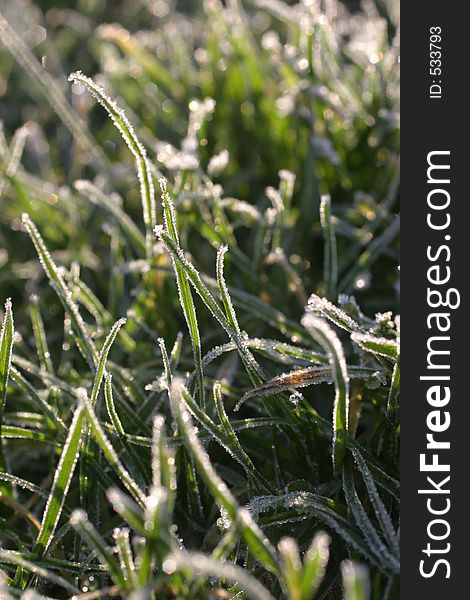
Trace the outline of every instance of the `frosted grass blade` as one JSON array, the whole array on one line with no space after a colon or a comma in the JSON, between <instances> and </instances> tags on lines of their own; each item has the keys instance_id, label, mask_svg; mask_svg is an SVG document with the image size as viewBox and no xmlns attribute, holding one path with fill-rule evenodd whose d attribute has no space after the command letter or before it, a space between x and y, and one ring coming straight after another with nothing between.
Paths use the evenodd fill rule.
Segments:
<instances>
[{"instance_id":1,"label":"frosted grass blade","mask_svg":"<svg viewBox=\"0 0 470 600\"><path fill-rule=\"evenodd\" d=\"M300 586L300 596L301 600L311 600L313 599L324 576L329 557L329 549L330 539L327 534L321 532L316 534L311 543L303 558L303 571Z\"/></svg>"},{"instance_id":2,"label":"frosted grass blade","mask_svg":"<svg viewBox=\"0 0 470 600\"><path fill-rule=\"evenodd\" d=\"M226 317L232 328L237 334L240 334L240 330L234 308L230 296L227 284L226 283L224 275L224 255L228 250L228 246L221 246L217 253L216 265L217 281L221 298L225 309Z\"/></svg>"},{"instance_id":3,"label":"frosted grass blade","mask_svg":"<svg viewBox=\"0 0 470 600\"><path fill-rule=\"evenodd\" d=\"M181 249L177 246L169 235L161 228L156 228L155 232L165 246L174 261L183 269L186 276L213 316L220 324L235 344L242 360L247 370L255 385L261 384L264 379L261 369L251 353L244 344L241 336L233 329L223 311L202 280L199 274L195 268L185 257Z\"/></svg>"},{"instance_id":4,"label":"frosted grass blade","mask_svg":"<svg viewBox=\"0 0 470 600\"><path fill-rule=\"evenodd\" d=\"M5 311L0 336L0 472L7 472L7 466L3 451L3 444L1 436L2 431L3 417L7 394L7 389L10 372L12 356L12 352L14 337L14 324L11 299L7 299L5 303ZM4 494L8 496L12 495L12 489L10 485L3 482L0 485L0 494Z\"/></svg>"},{"instance_id":5,"label":"frosted grass blade","mask_svg":"<svg viewBox=\"0 0 470 600\"><path fill-rule=\"evenodd\" d=\"M163 564L163 568L166 573L171 574L178 570L186 571L190 576L197 577L214 577L227 580L252 600L274 600L274 598L267 589L263 586L253 577L247 574L245 570L228 562L222 563L202 554L191 552L179 552L168 555Z\"/></svg>"},{"instance_id":6,"label":"frosted grass blade","mask_svg":"<svg viewBox=\"0 0 470 600\"><path fill-rule=\"evenodd\" d=\"M53 539L54 534L62 512L63 506L75 469L80 449L83 423L83 407L81 402L75 411L54 477L51 489L43 516L40 530L33 549L33 554L39 558L45 555ZM85 390L79 389L78 392L79 396L85 395Z\"/></svg>"},{"instance_id":7,"label":"frosted grass blade","mask_svg":"<svg viewBox=\"0 0 470 600\"><path fill-rule=\"evenodd\" d=\"M181 308L183 312L190 336L196 371L200 405L204 410L205 406L204 374L203 373L201 344L199 328L194 303L190 286L186 275L182 267L171 254L173 267L175 274ZM173 202L168 192L167 187L166 180L162 178L159 181L165 224L168 233L176 248L179 248L179 241L176 223L176 215Z\"/></svg>"},{"instance_id":8,"label":"frosted grass blade","mask_svg":"<svg viewBox=\"0 0 470 600\"><path fill-rule=\"evenodd\" d=\"M73 298L47 248L38 230L27 214L23 214L22 218L23 224L29 235L34 245L42 266L53 288L70 317L75 335L76 344L93 369L97 361L97 353L88 331L85 323Z\"/></svg>"},{"instance_id":9,"label":"frosted grass blade","mask_svg":"<svg viewBox=\"0 0 470 600\"><path fill-rule=\"evenodd\" d=\"M69 75L69 80L84 85L95 98L105 109L120 133L135 159L140 186L142 204L144 221L146 228L146 238L147 256L151 257L153 253L152 231L156 224L156 209L155 194L150 164L145 149L137 137L132 126L124 112L113 99L108 96L103 89L99 86L91 79L79 71Z\"/></svg>"},{"instance_id":10,"label":"frosted grass blade","mask_svg":"<svg viewBox=\"0 0 470 600\"><path fill-rule=\"evenodd\" d=\"M231 521L236 524L250 551L257 560L269 570L276 574L280 573L276 552L266 537L253 520L251 516L245 509L241 508L227 486L218 475L212 465L208 456L198 438L190 417L182 401L184 387L180 380L175 379L170 390L170 397L173 415L184 438L186 447L193 457L197 468L212 494L217 504L226 511Z\"/></svg>"},{"instance_id":11,"label":"frosted grass blade","mask_svg":"<svg viewBox=\"0 0 470 600\"><path fill-rule=\"evenodd\" d=\"M353 332L350 338L362 349L375 355L387 358L396 361L398 352L397 347L397 342L394 340L365 333Z\"/></svg>"},{"instance_id":12,"label":"frosted grass blade","mask_svg":"<svg viewBox=\"0 0 470 600\"><path fill-rule=\"evenodd\" d=\"M222 401L221 396L218 400L216 394L215 399L218 411L223 410L225 417L223 416L222 428L218 427L206 413L200 409L185 387L181 389L181 395L186 407L194 418L206 429L212 439L216 440L228 453L234 459L243 467L258 488L263 491L270 490L270 486L255 467L251 460L241 446L225 414L224 407L220 405Z\"/></svg>"},{"instance_id":13,"label":"frosted grass blade","mask_svg":"<svg viewBox=\"0 0 470 600\"><path fill-rule=\"evenodd\" d=\"M106 373L106 362L112 345L121 328L126 322L126 318L121 318L114 324L106 338L98 357L98 362L90 398L92 406L96 405L103 378Z\"/></svg>"},{"instance_id":14,"label":"frosted grass blade","mask_svg":"<svg viewBox=\"0 0 470 600\"><path fill-rule=\"evenodd\" d=\"M329 357L333 379L335 386L335 397L333 413L333 465L335 473L340 474L345 456L348 426L349 412L349 378L343 348L339 339L336 334L326 322L314 316L310 313L306 313L302 321L303 325L308 329L311 334L327 353Z\"/></svg>"},{"instance_id":15,"label":"frosted grass blade","mask_svg":"<svg viewBox=\"0 0 470 600\"><path fill-rule=\"evenodd\" d=\"M112 389L112 374L106 374L104 389L105 395L105 401L108 414L115 431L119 437L120 440L128 455L130 471L131 470L139 473L141 481L147 481L147 470L134 448L130 442L117 412L114 401Z\"/></svg>"}]
</instances>

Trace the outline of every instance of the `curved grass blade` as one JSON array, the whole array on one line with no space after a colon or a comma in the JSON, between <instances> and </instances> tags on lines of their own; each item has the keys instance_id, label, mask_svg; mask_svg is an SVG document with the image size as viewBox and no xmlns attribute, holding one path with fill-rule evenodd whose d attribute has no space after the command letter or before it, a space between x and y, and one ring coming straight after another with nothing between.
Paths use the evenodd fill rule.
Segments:
<instances>
[{"instance_id":1,"label":"curved grass blade","mask_svg":"<svg viewBox=\"0 0 470 600\"><path fill-rule=\"evenodd\" d=\"M0 336L0 472L7 472L7 464L3 452L2 429L4 409L6 400L8 381L10 373L14 335L14 324L11 299L7 299L5 303L5 311ZM12 487L4 482L0 483L0 494L4 494L8 496L12 496Z\"/></svg>"},{"instance_id":2,"label":"curved grass blade","mask_svg":"<svg viewBox=\"0 0 470 600\"><path fill-rule=\"evenodd\" d=\"M251 353L245 345L241 335L234 330L231 325L220 306L202 280L198 272L192 264L187 260L182 251L174 242L172 238L161 228L156 227L155 231L156 235L162 242L170 254L175 264L178 264L183 270L186 276L213 316L220 324L224 329L230 338L236 345L237 349L250 377L255 385L260 385L265 379L261 369Z\"/></svg>"},{"instance_id":3,"label":"curved grass blade","mask_svg":"<svg viewBox=\"0 0 470 600\"><path fill-rule=\"evenodd\" d=\"M221 418L225 421L225 426L222 421L222 428L218 427L206 413L200 409L186 388L183 387L181 393L185 406L193 417L204 427L209 434L209 439L215 439L228 453L228 454L240 464L250 476L257 488L264 491L271 490L271 486L268 483L256 468L241 446L226 416ZM215 396L215 401L219 403L218 410L223 409L220 405L222 399L218 402ZM227 432L227 427L231 432Z\"/></svg>"},{"instance_id":4,"label":"curved grass blade","mask_svg":"<svg viewBox=\"0 0 470 600\"><path fill-rule=\"evenodd\" d=\"M48 345L47 338L45 332L44 325L39 305L39 299L35 294L30 297L29 309L30 307L30 314L39 362L42 368L46 370L49 374L54 374L54 371Z\"/></svg>"},{"instance_id":5,"label":"curved grass blade","mask_svg":"<svg viewBox=\"0 0 470 600\"><path fill-rule=\"evenodd\" d=\"M144 221L146 229L146 239L147 257L150 258L153 254L152 231L156 224L156 207L154 186L149 162L145 148L138 139L130 122L124 112L113 99L108 96L103 89L99 86L91 79L79 71L69 75L69 80L84 85L95 98L105 109L120 133L135 159L140 186L142 204Z\"/></svg>"},{"instance_id":6,"label":"curved grass blade","mask_svg":"<svg viewBox=\"0 0 470 600\"><path fill-rule=\"evenodd\" d=\"M91 406L95 406L99 393L103 378L106 373L105 368L107 359L112 345L121 328L126 322L126 318L121 318L114 324L106 338L98 357L98 362L90 398Z\"/></svg>"},{"instance_id":7,"label":"curved grass blade","mask_svg":"<svg viewBox=\"0 0 470 600\"><path fill-rule=\"evenodd\" d=\"M96 350L89 334L85 323L73 298L47 248L38 230L27 214L23 214L22 219L23 224L29 235L34 245L42 266L53 288L71 319L75 340L79 349L94 370L98 358Z\"/></svg>"},{"instance_id":8,"label":"curved grass blade","mask_svg":"<svg viewBox=\"0 0 470 600\"><path fill-rule=\"evenodd\" d=\"M222 245L219 249L217 253L216 266L217 280L219 291L225 310L226 317L232 328L237 334L240 334L240 329L228 288L224 275L224 255L228 250L228 246Z\"/></svg>"},{"instance_id":9,"label":"curved grass blade","mask_svg":"<svg viewBox=\"0 0 470 600\"><path fill-rule=\"evenodd\" d=\"M38 577L45 579L58 586L70 592L74 595L78 594L80 590L74 586L67 580L32 561L25 558L19 553L0 548L0 563L19 567L29 572Z\"/></svg>"},{"instance_id":10,"label":"curved grass blade","mask_svg":"<svg viewBox=\"0 0 470 600\"><path fill-rule=\"evenodd\" d=\"M131 470L138 472L142 481L147 481L147 471L135 449L128 440L127 435L117 412L114 401L112 390L112 375L108 374L107 373L105 381L105 399L107 411L115 431L118 435L121 442L128 454Z\"/></svg>"},{"instance_id":11,"label":"curved grass blade","mask_svg":"<svg viewBox=\"0 0 470 600\"><path fill-rule=\"evenodd\" d=\"M236 409L249 398L286 391L292 389L302 388L326 382L333 382L333 372L331 367L310 367L310 368L294 370L288 373L282 374L271 379L261 386L247 392L237 404ZM347 373L350 380L368 380L374 377L384 380L382 374L375 369L365 367L353 366L347 367Z\"/></svg>"},{"instance_id":12,"label":"curved grass blade","mask_svg":"<svg viewBox=\"0 0 470 600\"><path fill-rule=\"evenodd\" d=\"M335 386L335 397L333 413L333 465L335 473L340 474L345 455L348 426L349 398L349 380L344 353L341 343L335 332L332 330L326 322L314 316L310 313L305 313L302 323L316 340L328 354L331 367L332 375Z\"/></svg>"},{"instance_id":13,"label":"curved grass blade","mask_svg":"<svg viewBox=\"0 0 470 600\"><path fill-rule=\"evenodd\" d=\"M181 307L187 325L190 336L195 364L199 397L199 402L202 409L205 409L205 400L204 379L202 361L202 355L200 335L196 312L191 290L187 277L182 267L171 254ZM167 189L166 179L161 178L159 182L163 207L165 226L170 237L174 243L175 247L179 249L179 241L176 223L176 215L174 205Z\"/></svg>"},{"instance_id":14,"label":"curved grass blade","mask_svg":"<svg viewBox=\"0 0 470 600\"><path fill-rule=\"evenodd\" d=\"M351 317L344 311L325 298L321 298L315 294L311 294L306 308L306 312L318 315L330 321L339 327L349 332L350 333L362 330L361 326Z\"/></svg>"}]
</instances>

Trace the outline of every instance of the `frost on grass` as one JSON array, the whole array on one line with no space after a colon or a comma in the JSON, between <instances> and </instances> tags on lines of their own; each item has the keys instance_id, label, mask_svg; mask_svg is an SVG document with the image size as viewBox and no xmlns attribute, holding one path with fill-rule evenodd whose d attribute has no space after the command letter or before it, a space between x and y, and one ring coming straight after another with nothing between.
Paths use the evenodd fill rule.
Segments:
<instances>
[{"instance_id":1,"label":"frost on grass","mask_svg":"<svg viewBox=\"0 0 470 600\"><path fill-rule=\"evenodd\" d=\"M349 332L358 331L362 330L361 326L343 310L336 306L326 298L322 298L315 294L312 294L309 299L306 308L306 312L323 317L327 319L339 327Z\"/></svg>"},{"instance_id":2,"label":"frost on grass","mask_svg":"<svg viewBox=\"0 0 470 600\"><path fill-rule=\"evenodd\" d=\"M105 109L119 131L135 159L140 186L144 220L147 230L147 237L149 237L153 228L156 224L156 211L155 192L151 173L152 171L150 163L148 159L146 150L137 137L133 128L125 113L110 96L107 95L105 91L90 78L84 75L81 71L73 72L69 77L69 81L82 84L86 87L95 98ZM147 239L147 244L150 244L150 239Z\"/></svg>"}]
</instances>

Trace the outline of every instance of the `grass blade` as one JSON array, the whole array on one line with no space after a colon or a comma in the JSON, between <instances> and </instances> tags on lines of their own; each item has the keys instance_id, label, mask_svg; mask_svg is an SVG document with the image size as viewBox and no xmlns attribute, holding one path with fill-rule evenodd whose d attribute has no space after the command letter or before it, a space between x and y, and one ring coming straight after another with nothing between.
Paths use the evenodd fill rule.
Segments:
<instances>
[{"instance_id":1,"label":"grass blade","mask_svg":"<svg viewBox=\"0 0 470 600\"><path fill-rule=\"evenodd\" d=\"M147 255L150 259L153 253L153 241L152 231L156 224L156 209L155 194L150 164L144 147L138 139L130 122L122 109L117 105L115 101L106 94L104 90L91 79L79 71L69 75L69 80L84 85L100 104L104 107L123 138L135 159L140 186L142 204L144 221L146 229L146 241Z\"/></svg>"},{"instance_id":2,"label":"grass blade","mask_svg":"<svg viewBox=\"0 0 470 600\"><path fill-rule=\"evenodd\" d=\"M0 336L0 472L3 473L7 471L7 466L3 451L3 441L1 435L2 431L3 417L6 400L8 382L10 373L14 333L14 324L11 299L7 299L5 303L5 311ZM8 496L12 496L12 487L4 482L0 482L0 495L4 494Z\"/></svg>"},{"instance_id":3,"label":"grass blade","mask_svg":"<svg viewBox=\"0 0 470 600\"><path fill-rule=\"evenodd\" d=\"M82 400L87 419L94 437L106 458L115 471L122 483L130 492L139 504L144 505L145 501L145 496L135 481L122 464L114 448L105 433L94 411L89 399L85 396Z\"/></svg>"},{"instance_id":4,"label":"grass blade","mask_svg":"<svg viewBox=\"0 0 470 600\"><path fill-rule=\"evenodd\" d=\"M38 558L42 558L46 553L51 543L60 518L67 493L72 480L80 449L83 423L83 405L80 403L75 411L54 477L52 485L42 519L41 528L32 551L33 555ZM84 389L79 389L77 394L81 395L85 393Z\"/></svg>"},{"instance_id":5,"label":"grass blade","mask_svg":"<svg viewBox=\"0 0 470 600\"><path fill-rule=\"evenodd\" d=\"M349 380L344 353L341 343L336 334L324 321L314 316L310 313L306 313L302 322L316 340L328 354L331 367L333 380L335 385L335 397L333 413L333 466L336 474L340 474L346 451L346 443L348 427L349 397Z\"/></svg>"},{"instance_id":6,"label":"grass blade","mask_svg":"<svg viewBox=\"0 0 470 600\"><path fill-rule=\"evenodd\" d=\"M73 298L47 248L39 232L27 213L22 215L22 222L30 237L34 245L42 266L53 288L68 314L71 320L76 342L78 347L82 354L88 361L91 367L94 368L97 361L97 353L88 331L85 323Z\"/></svg>"}]
</instances>

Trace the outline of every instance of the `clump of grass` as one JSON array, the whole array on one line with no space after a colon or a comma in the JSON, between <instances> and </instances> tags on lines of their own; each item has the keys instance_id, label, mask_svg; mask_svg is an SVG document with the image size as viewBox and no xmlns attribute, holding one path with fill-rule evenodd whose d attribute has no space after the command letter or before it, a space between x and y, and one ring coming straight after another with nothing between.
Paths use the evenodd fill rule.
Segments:
<instances>
[{"instance_id":1,"label":"clump of grass","mask_svg":"<svg viewBox=\"0 0 470 600\"><path fill-rule=\"evenodd\" d=\"M368 3L366 12L351 13L338 2L289 5L271 0L244 8L241 2L209 1L197 17L170 12L157 30L151 28L155 3L132 11L132 22L98 27L99 15L92 7L84 21L92 32L88 61L105 75L93 78L73 72L73 110L51 73L43 80L34 56L2 16L3 44L47 99L75 140L64 146L64 132L50 139L50 154L40 150L44 127L57 126L53 113L21 127L8 122L0 137L1 236L7 256L0 255L0 281L12 299L6 301L0 338L0 595L8 599L34 593L47 598L206 598L391 600L398 597L399 551L399 321L397 309L397 76L394 2ZM49 14L49 22L79 23L71 12ZM70 50L81 37L66 29ZM95 113L92 96L107 110Z\"/></svg>"}]
</instances>

